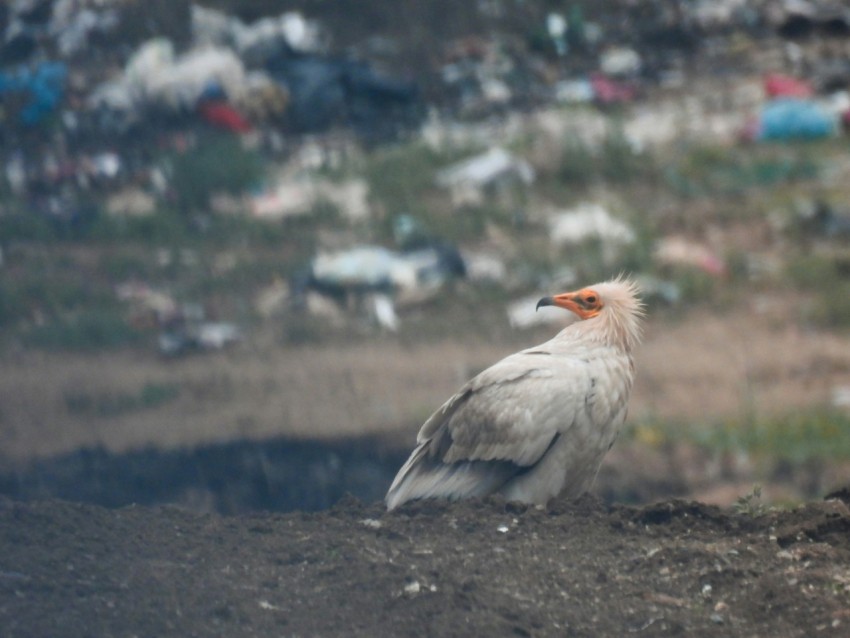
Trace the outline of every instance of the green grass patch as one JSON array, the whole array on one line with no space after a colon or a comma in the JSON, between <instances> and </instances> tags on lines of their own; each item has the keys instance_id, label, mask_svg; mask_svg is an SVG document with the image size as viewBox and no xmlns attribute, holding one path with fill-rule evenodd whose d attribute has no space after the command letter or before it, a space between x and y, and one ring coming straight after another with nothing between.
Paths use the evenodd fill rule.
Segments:
<instances>
[{"instance_id":1,"label":"green grass patch","mask_svg":"<svg viewBox=\"0 0 850 638\"><path fill-rule=\"evenodd\" d=\"M263 159L258 152L244 148L237 137L230 135L210 135L199 140L197 146L181 154L176 154L171 158L172 182L181 211L188 212L208 210L210 198L214 193L223 192L233 194L239 194L258 184L263 176Z\"/></svg>"},{"instance_id":2,"label":"green grass patch","mask_svg":"<svg viewBox=\"0 0 850 638\"><path fill-rule=\"evenodd\" d=\"M564 140L557 176L561 181L572 186L583 188L595 183L626 185L639 181L655 181L658 175L657 160L650 152L638 152L626 137L621 127L615 126L605 136L597 146L592 146L574 135Z\"/></svg>"},{"instance_id":3,"label":"green grass patch","mask_svg":"<svg viewBox=\"0 0 850 638\"><path fill-rule=\"evenodd\" d=\"M113 310L87 308L80 312L51 319L40 325L31 327L23 332L22 339L25 345L35 348L49 350L86 351L119 347L136 344L142 339L142 334L127 324L120 312Z\"/></svg>"},{"instance_id":4,"label":"green grass patch","mask_svg":"<svg viewBox=\"0 0 850 638\"><path fill-rule=\"evenodd\" d=\"M821 409L776 416L728 420L711 424L689 424L650 422L636 425L630 432L636 439L652 445L661 445L665 443L688 442L696 444L712 452L727 452L744 451L756 458L774 462L785 461L795 465L821 460L850 460L850 415L829 409Z\"/></svg>"},{"instance_id":5,"label":"green grass patch","mask_svg":"<svg viewBox=\"0 0 850 638\"><path fill-rule=\"evenodd\" d=\"M801 304L802 318L824 327L845 329L850 328L850 278L847 273L849 256L830 254L803 254L789 261L786 268L789 280L802 292L811 298L807 303Z\"/></svg>"},{"instance_id":6,"label":"green grass patch","mask_svg":"<svg viewBox=\"0 0 850 638\"><path fill-rule=\"evenodd\" d=\"M671 158L664 165L662 171L666 185L674 193L683 197L700 197L722 195L740 195L753 190L774 187L778 185L816 178L821 174L822 168L814 150L804 145L774 146L770 144L730 149L726 147L697 146L690 149L680 156Z\"/></svg>"}]
</instances>

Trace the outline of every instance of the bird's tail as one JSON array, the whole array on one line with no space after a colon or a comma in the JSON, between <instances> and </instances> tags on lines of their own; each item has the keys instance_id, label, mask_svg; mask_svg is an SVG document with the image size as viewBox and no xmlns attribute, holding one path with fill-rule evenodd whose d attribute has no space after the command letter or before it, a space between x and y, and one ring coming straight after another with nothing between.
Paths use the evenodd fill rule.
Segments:
<instances>
[{"instance_id":1,"label":"bird's tail","mask_svg":"<svg viewBox=\"0 0 850 638\"><path fill-rule=\"evenodd\" d=\"M449 464L428 458L423 444L413 450L413 454L399 471L385 498L389 511L408 501L426 498L441 498L452 500L488 495L494 493L520 469L515 464L504 461L463 461Z\"/></svg>"}]
</instances>

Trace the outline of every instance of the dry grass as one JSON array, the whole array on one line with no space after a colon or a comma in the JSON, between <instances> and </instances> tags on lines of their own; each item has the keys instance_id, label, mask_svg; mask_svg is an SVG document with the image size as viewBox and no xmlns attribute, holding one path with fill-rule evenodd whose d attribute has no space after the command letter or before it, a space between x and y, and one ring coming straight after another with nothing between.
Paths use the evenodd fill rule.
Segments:
<instances>
[{"instance_id":1,"label":"dry grass","mask_svg":"<svg viewBox=\"0 0 850 638\"><path fill-rule=\"evenodd\" d=\"M123 451L148 445L173 447L245 437L262 438L280 435L313 438L382 433L395 443L409 445L419 424L472 374L512 351L545 339L550 331L523 335L520 341L489 343L481 339L448 339L422 344L404 344L392 339L347 344L284 347L270 334L259 336L232 351L165 362L155 356L133 352L70 355L29 352L5 358L0 373L0 447L9 458L23 459L69 451L81 446L102 445L111 450ZM824 405L835 385L850 385L850 338L827 333L808 333L744 305L722 313L700 310L672 324L661 316L653 317L638 356L638 376L630 410L632 422L654 419L704 423L754 414L777 414L786 410ZM179 393L169 401L115 414L92 415L69 409L67 396L133 396L149 384L177 389Z\"/></svg>"}]
</instances>

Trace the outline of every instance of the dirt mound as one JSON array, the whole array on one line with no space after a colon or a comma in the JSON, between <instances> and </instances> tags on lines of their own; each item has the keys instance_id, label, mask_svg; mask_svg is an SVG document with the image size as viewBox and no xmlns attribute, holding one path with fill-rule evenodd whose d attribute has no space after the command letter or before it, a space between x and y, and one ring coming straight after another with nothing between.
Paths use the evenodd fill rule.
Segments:
<instances>
[{"instance_id":1,"label":"dirt mound","mask_svg":"<svg viewBox=\"0 0 850 638\"><path fill-rule=\"evenodd\" d=\"M850 511L842 499L813 503L789 512L732 512L694 502L667 501L640 508L605 505L589 496L576 503L556 502L545 511L492 499L453 504L416 503L389 514L381 507L347 499L325 513L260 514L236 517L200 514L171 507L153 508L135 506L117 510L57 501L24 503L0 500L0 624L6 637L98 635L179 636L319 635L520 636L725 635L846 636L850 625Z\"/></svg>"}]
</instances>

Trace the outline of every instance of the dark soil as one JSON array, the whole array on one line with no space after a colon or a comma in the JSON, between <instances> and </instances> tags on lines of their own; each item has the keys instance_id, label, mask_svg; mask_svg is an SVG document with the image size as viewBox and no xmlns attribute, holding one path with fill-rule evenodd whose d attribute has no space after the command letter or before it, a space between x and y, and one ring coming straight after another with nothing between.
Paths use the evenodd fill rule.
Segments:
<instances>
[{"instance_id":1,"label":"dark soil","mask_svg":"<svg viewBox=\"0 0 850 638\"><path fill-rule=\"evenodd\" d=\"M115 510L57 501L0 501L0 633L4 636L423 636L847 636L850 631L850 512L846 493L787 512L732 512L694 502L669 501L638 508L605 505L589 496L576 503L554 502L546 511L491 500L456 503L415 503L388 514L379 504L365 505L351 498L322 513L257 514L229 517L174 508L133 506Z\"/></svg>"}]
</instances>

